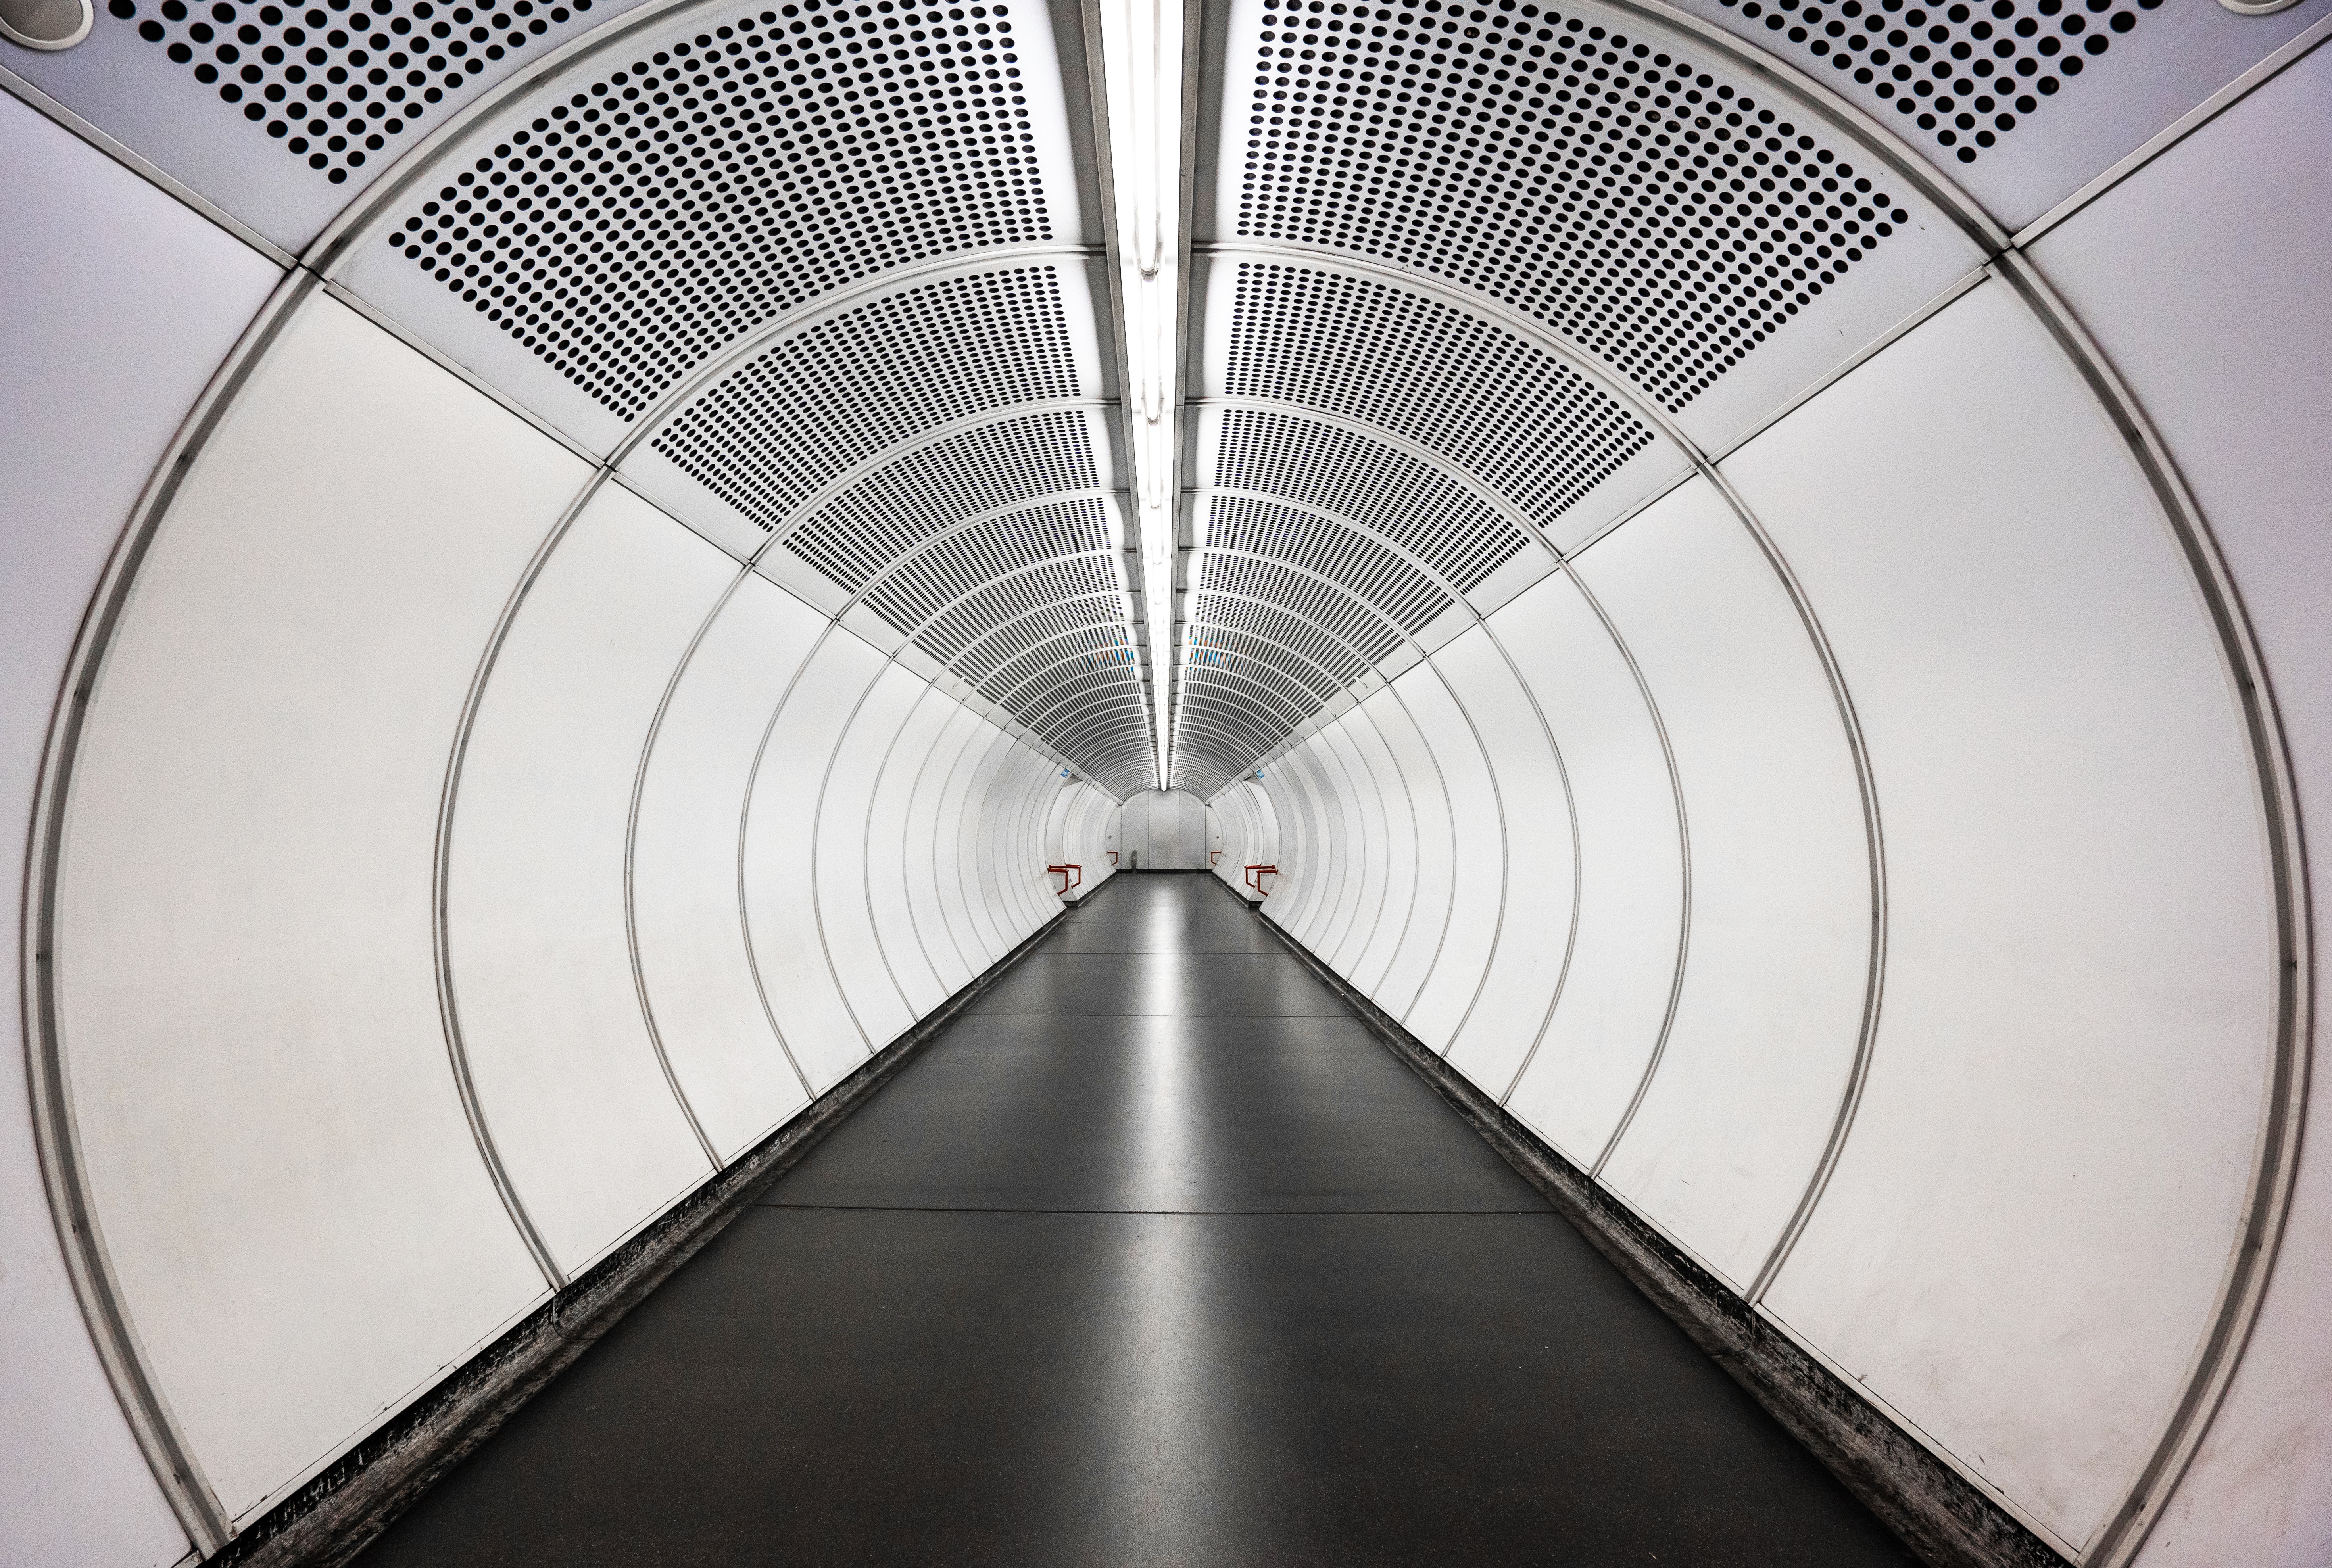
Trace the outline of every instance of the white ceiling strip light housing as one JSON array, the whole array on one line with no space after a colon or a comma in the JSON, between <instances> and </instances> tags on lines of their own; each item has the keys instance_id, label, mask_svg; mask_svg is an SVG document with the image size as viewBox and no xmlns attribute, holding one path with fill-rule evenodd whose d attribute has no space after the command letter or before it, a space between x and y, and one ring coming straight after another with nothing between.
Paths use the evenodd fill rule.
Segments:
<instances>
[{"instance_id":1,"label":"white ceiling strip light housing","mask_svg":"<svg viewBox=\"0 0 2332 1568\"><path fill-rule=\"evenodd\" d=\"M1177 322L1180 298L1180 106L1183 0L1106 0L1102 8L1104 74L1122 289L1132 460L1132 501L1142 566L1159 787L1166 788L1171 777L1171 732L1179 412L1181 399L1177 363Z\"/></svg>"}]
</instances>

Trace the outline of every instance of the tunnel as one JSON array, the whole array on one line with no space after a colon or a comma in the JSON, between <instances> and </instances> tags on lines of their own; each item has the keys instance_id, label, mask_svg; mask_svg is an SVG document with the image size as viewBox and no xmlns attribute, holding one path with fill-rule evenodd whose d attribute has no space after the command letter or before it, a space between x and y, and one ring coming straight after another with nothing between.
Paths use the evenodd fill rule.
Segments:
<instances>
[{"instance_id":1,"label":"tunnel","mask_svg":"<svg viewBox=\"0 0 2332 1568\"><path fill-rule=\"evenodd\" d=\"M0 0L5 806L19 922L0 1281L0 1562L57 1568L222 1563L1890 1563L2315 1568L2332 1560L2332 1164L2321 1123L2311 836L2332 801L2332 0Z\"/></svg>"}]
</instances>

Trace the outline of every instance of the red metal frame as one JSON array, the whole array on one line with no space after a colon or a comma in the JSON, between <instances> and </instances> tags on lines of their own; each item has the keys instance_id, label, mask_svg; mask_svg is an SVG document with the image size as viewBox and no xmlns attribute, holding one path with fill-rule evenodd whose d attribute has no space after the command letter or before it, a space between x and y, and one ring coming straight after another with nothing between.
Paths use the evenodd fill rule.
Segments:
<instances>
[{"instance_id":1,"label":"red metal frame","mask_svg":"<svg viewBox=\"0 0 2332 1568\"><path fill-rule=\"evenodd\" d=\"M1222 852L1219 849L1209 851L1209 866L1219 865L1219 857Z\"/></svg>"},{"instance_id":2,"label":"red metal frame","mask_svg":"<svg viewBox=\"0 0 2332 1568\"><path fill-rule=\"evenodd\" d=\"M1082 884L1082 864L1071 863L1047 865L1047 875L1064 875L1065 882L1058 894L1063 896ZM1075 874L1074 880L1066 880L1071 874Z\"/></svg>"},{"instance_id":3,"label":"red metal frame","mask_svg":"<svg viewBox=\"0 0 2332 1568\"><path fill-rule=\"evenodd\" d=\"M1279 870L1276 864L1250 864L1245 866L1243 881L1261 896L1268 896L1268 891L1262 886L1262 877L1266 875L1276 875Z\"/></svg>"},{"instance_id":4,"label":"red metal frame","mask_svg":"<svg viewBox=\"0 0 2332 1568\"><path fill-rule=\"evenodd\" d=\"M1108 856L1110 865L1113 867L1118 864L1118 852L1113 849L1104 851Z\"/></svg>"}]
</instances>

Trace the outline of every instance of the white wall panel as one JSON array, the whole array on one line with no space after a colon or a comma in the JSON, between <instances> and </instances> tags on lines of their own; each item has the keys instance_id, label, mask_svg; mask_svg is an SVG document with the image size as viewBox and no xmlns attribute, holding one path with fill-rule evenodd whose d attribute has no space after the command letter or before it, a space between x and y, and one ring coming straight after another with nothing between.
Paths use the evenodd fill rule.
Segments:
<instances>
[{"instance_id":1,"label":"white wall panel","mask_svg":"<svg viewBox=\"0 0 2332 1568\"><path fill-rule=\"evenodd\" d=\"M992 722L968 712L967 730L952 760L939 779L934 808L932 852L941 910L965 969L966 980L984 970L991 961L989 943L984 939L971 912L978 882L967 851L969 805L973 786L999 738Z\"/></svg>"},{"instance_id":2,"label":"white wall panel","mask_svg":"<svg viewBox=\"0 0 2332 1568\"><path fill-rule=\"evenodd\" d=\"M969 918L961 910L960 865L953 852L953 826L945 820L941 808L973 738L987 731L984 722L968 708L951 704L946 722L918 769L907 817L904 856L910 913L942 983L951 994L978 974L961 934Z\"/></svg>"},{"instance_id":3,"label":"white wall panel","mask_svg":"<svg viewBox=\"0 0 2332 1568\"><path fill-rule=\"evenodd\" d=\"M2168 1420L2238 1238L2276 1028L2277 951L2255 781L2225 665L2181 555L2118 435L2044 331L2005 286L1982 287L1728 464L1823 612L1868 736L1887 823L1889 937L1885 1010L1861 1111L1821 1206L1770 1298L1773 1307L2071 1542L2086 1542L2116 1507Z\"/></svg>"},{"instance_id":4,"label":"white wall panel","mask_svg":"<svg viewBox=\"0 0 2332 1568\"><path fill-rule=\"evenodd\" d=\"M1321 737L1332 753L1348 789L1344 816L1350 829L1352 863L1346 878L1346 913L1342 932L1333 939L1329 962L1341 972L1349 974L1381 922L1385 901L1388 831L1385 820L1385 805L1380 783L1354 737L1353 731L1367 724L1355 709L1344 714L1324 729Z\"/></svg>"},{"instance_id":5,"label":"white wall panel","mask_svg":"<svg viewBox=\"0 0 2332 1568\"><path fill-rule=\"evenodd\" d=\"M23 886L22 856L44 740L73 639L104 564L139 492L188 407L279 277L273 266L14 99L0 100L0 272L10 279L11 307L0 315L0 819L13 825L0 859L7 887ZM0 1118L0 1230L10 1245L0 1283L0 1562L161 1563L181 1556L187 1545L127 1429L92 1349L56 1247L25 1107L22 1050L0 1048L0 1095L14 1110ZM23 1017L18 965L5 979L10 1032ZM22 904L10 898L4 921L14 952Z\"/></svg>"},{"instance_id":6,"label":"white wall panel","mask_svg":"<svg viewBox=\"0 0 2332 1568\"><path fill-rule=\"evenodd\" d=\"M1223 856L1214 868L1216 875L1247 896L1252 891L1246 882L1247 865L1274 864L1277 849L1276 836L1270 829L1269 803L1260 785L1249 777L1235 783L1215 798L1214 808L1219 814L1224 828Z\"/></svg>"},{"instance_id":7,"label":"white wall panel","mask_svg":"<svg viewBox=\"0 0 2332 1568\"><path fill-rule=\"evenodd\" d=\"M1121 807L1119 824L1123 865L1127 870L1138 870L1148 851L1149 835L1149 790L1138 789L1126 797Z\"/></svg>"},{"instance_id":8,"label":"white wall panel","mask_svg":"<svg viewBox=\"0 0 2332 1568\"><path fill-rule=\"evenodd\" d=\"M885 665L882 656L854 636L836 631L820 642L769 726L753 779L744 827L744 902L749 939L766 999L811 1087L821 1093L855 1067L873 1047L838 988L810 899L817 799L829 758L862 694Z\"/></svg>"},{"instance_id":9,"label":"white wall panel","mask_svg":"<svg viewBox=\"0 0 2332 1568\"><path fill-rule=\"evenodd\" d=\"M1368 849L1366 817L1371 795L1363 779L1353 771L1340 736L1341 720L1322 726L1307 751L1331 825L1334 884L1322 924L1319 951L1329 956L1332 966L1343 969L1366 892Z\"/></svg>"},{"instance_id":10,"label":"white wall panel","mask_svg":"<svg viewBox=\"0 0 2332 1568\"><path fill-rule=\"evenodd\" d=\"M1636 1114L1611 1153L1603 1176L1736 1286L1749 1284L1789 1219L1822 1152L1856 1056L1870 944L1869 877L1859 798L1843 728L1816 651L1781 581L1754 540L1711 486L1697 481L1667 497L1587 551L1579 573L1601 601L1643 670L1674 747L1689 825L1691 922L1684 978L1668 1041Z\"/></svg>"},{"instance_id":11,"label":"white wall panel","mask_svg":"<svg viewBox=\"0 0 2332 1568\"><path fill-rule=\"evenodd\" d=\"M1312 857L1309 839L1313 828L1285 776L1282 765L1285 753L1266 762L1258 783L1265 794L1279 833L1278 875L1259 877L1266 890L1265 904L1273 919L1292 930L1291 916L1305 886Z\"/></svg>"},{"instance_id":12,"label":"white wall panel","mask_svg":"<svg viewBox=\"0 0 2332 1568\"><path fill-rule=\"evenodd\" d=\"M981 861L980 882L998 938L997 959L1021 942L1036 916L1023 884L1023 875L1034 856L1026 854L1021 835L1032 784L1031 753L1016 740L1008 739L999 748L999 763L990 776L986 798L978 809L977 844Z\"/></svg>"},{"instance_id":13,"label":"white wall panel","mask_svg":"<svg viewBox=\"0 0 2332 1568\"><path fill-rule=\"evenodd\" d=\"M943 933L925 932L916 910L910 857L917 817L913 808L917 788L931 755L946 735L951 717L962 712L961 704L927 684L894 738L870 808L866 893L877 934L893 970L918 1018L937 1008L959 987L944 980L930 942L946 942Z\"/></svg>"},{"instance_id":14,"label":"white wall panel","mask_svg":"<svg viewBox=\"0 0 2332 1568\"><path fill-rule=\"evenodd\" d=\"M735 573L733 562L649 504L617 486L603 486L553 550L520 607L486 684L461 770L449 851L446 919L452 986L470 1072L506 1170L553 1257L571 1276L711 1172L711 1164L658 1062L633 977L625 907L625 840L640 758L671 675Z\"/></svg>"},{"instance_id":15,"label":"white wall panel","mask_svg":"<svg viewBox=\"0 0 2332 1568\"><path fill-rule=\"evenodd\" d=\"M827 765L817 808L817 854L811 894L819 929L838 980L860 1028L878 1050L912 1027L916 1016L897 978L895 962L885 951L875 926L869 892L874 802L882 770L906 720L928 688L925 681L893 663L884 664L871 687L867 688Z\"/></svg>"},{"instance_id":16,"label":"white wall panel","mask_svg":"<svg viewBox=\"0 0 2332 1568\"><path fill-rule=\"evenodd\" d=\"M1181 868L1188 870L1206 869L1210 846L1204 803L1199 797L1186 790L1175 790L1174 795L1177 810L1177 828Z\"/></svg>"},{"instance_id":17,"label":"white wall panel","mask_svg":"<svg viewBox=\"0 0 2332 1568\"><path fill-rule=\"evenodd\" d=\"M1214 837L1213 846L1219 853L1213 856L1210 870L1218 878L1236 885L1234 879L1248 858L1245 851L1253 839L1253 830L1240 787L1235 784L1209 802L1209 819Z\"/></svg>"},{"instance_id":18,"label":"white wall panel","mask_svg":"<svg viewBox=\"0 0 2332 1568\"><path fill-rule=\"evenodd\" d=\"M1048 810L1058 826L1056 841L1048 848L1047 864L1066 864L1079 866L1081 878L1073 895L1079 902L1092 894L1114 873L1107 859L1109 819L1117 804L1091 783L1080 780L1062 788L1057 796L1058 804Z\"/></svg>"},{"instance_id":19,"label":"white wall panel","mask_svg":"<svg viewBox=\"0 0 2332 1568\"><path fill-rule=\"evenodd\" d=\"M1051 862L1044 842L1044 825L1056 799L1072 785L1055 759L1023 742L1029 763L1025 799L1020 810L1018 877L1024 901L1030 906L1031 930L1056 916L1061 908L1055 888L1056 881L1044 870Z\"/></svg>"},{"instance_id":20,"label":"white wall panel","mask_svg":"<svg viewBox=\"0 0 2332 1568\"><path fill-rule=\"evenodd\" d=\"M1282 756L1273 772L1273 779L1285 793L1288 808L1300 827L1302 853L1297 860L1301 869L1294 884L1285 888L1285 900L1281 916L1299 941L1317 951L1317 940L1343 868L1336 854L1337 846L1311 756L1315 739L1310 735Z\"/></svg>"},{"instance_id":21,"label":"white wall panel","mask_svg":"<svg viewBox=\"0 0 2332 1568\"><path fill-rule=\"evenodd\" d=\"M1389 689L1369 697L1366 705L1401 771L1411 811L1415 884L1409 912L1404 915L1397 947L1371 999L1397 1019L1405 1015L1413 1005L1435 962L1453 906L1456 891L1455 827L1446 787L1430 743L1399 691Z\"/></svg>"},{"instance_id":22,"label":"white wall panel","mask_svg":"<svg viewBox=\"0 0 2332 1568\"><path fill-rule=\"evenodd\" d=\"M1057 902L1048 889L1039 834L1040 817L1051 796L1057 790L1058 772L1050 760L1021 741L1016 741L1016 785L1007 822L1009 831L1008 851L1000 861L999 871L1011 894L1011 904L1018 933L1016 942L1058 912Z\"/></svg>"},{"instance_id":23,"label":"white wall panel","mask_svg":"<svg viewBox=\"0 0 2332 1568\"><path fill-rule=\"evenodd\" d=\"M1677 805L1656 722L1622 652L1572 577L1563 574L1535 586L1491 621L1557 736L1580 821L1581 888L1578 939L1560 1000L1523 1076L1512 1085L1506 1108L1578 1163L1594 1164L1642 1080L1668 1011L1683 932L1683 851Z\"/></svg>"},{"instance_id":24,"label":"white wall panel","mask_svg":"<svg viewBox=\"0 0 2332 1568\"><path fill-rule=\"evenodd\" d=\"M2332 356L2332 204L2295 198L2320 187L2332 138L2332 53L2319 49L2048 236L2036 249L2041 266L2130 385L2170 447L2233 571L2269 668L2306 819L2321 845L2332 810L2332 618L2325 611L2332 554L2325 497L2331 495ZM2332 1562L2332 1337L2325 1333L2325 1304L2332 1299L2332 1152L2322 1131L2332 1120L2332 1079L2318 1033L2309 1117L2289 1219L2260 1312L2223 1405L2145 1549L2147 1568L2242 1563L2287 1568ZM2318 983L2327 920L2316 872Z\"/></svg>"},{"instance_id":25,"label":"white wall panel","mask_svg":"<svg viewBox=\"0 0 2332 1568\"><path fill-rule=\"evenodd\" d=\"M1446 1051L1474 999L1488 961L1505 892L1504 815L1486 765L1483 746L1465 708L1429 664L1406 674L1395 684L1437 763L1449 803L1451 856L1449 912L1438 950L1420 991L1401 1021L1433 1050Z\"/></svg>"},{"instance_id":26,"label":"white wall panel","mask_svg":"<svg viewBox=\"0 0 2332 1568\"><path fill-rule=\"evenodd\" d=\"M1294 766L1293 779L1303 792L1314 827L1314 852L1309 858L1314 868L1308 901L1302 913L1305 923L1305 941L1316 951L1332 944L1336 917L1342 912L1350 875L1349 838L1340 791L1332 779L1333 760L1324 754L1322 738L1316 731L1289 760Z\"/></svg>"},{"instance_id":27,"label":"white wall panel","mask_svg":"<svg viewBox=\"0 0 2332 1568\"><path fill-rule=\"evenodd\" d=\"M800 1108L808 1096L755 982L741 907L740 854L748 785L770 717L826 624L824 617L765 578L747 573L711 621L674 684L642 779L632 869L634 922L643 981L667 1059L713 1146L724 1160L733 1159Z\"/></svg>"},{"instance_id":28,"label":"white wall panel","mask_svg":"<svg viewBox=\"0 0 2332 1568\"><path fill-rule=\"evenodd\" d=\"M1068 863L1077 838L1077 818L1084 804L1084 794L1078 788L1064 780L1063 784L1046 807L1044 817L1044 852L1048 865Z\"/></svg>"},{"instance_id":29,"label":"white wall panel","mask_svg":"<svg viewBox=\"0 0 2332 1568\"><path fill-rule=\"evenodd\" d=\"M1376 996L1398 951L1416 905L1418 833L1413 800L1405 774L1378 726L1390 712L1399 712L1381 693L1352 711L1347 725L1355 750L1374 779L1381 810L1383 874L1367 939L1354 957L1349 978L1365 994Z\"/></svg>"},{"instance_id":30,"label":"white wall panel","mask_svg":"<svg viewBox=\"0 0 2332 1568\"><path fill-rule=\"evenodd\" d=\"M1115 875L1119 868L1115 859L1118 803L1097 786L1086 785L1086 812L1083 854L1088 857L1086 864L1089 885Z\"/></svg>"},{"instance_id":31,"label":"white wall panel","mask_svg":"<svg viewBox=\"0 0 2332 1568\"><path fill-rule=\"evenodd\" d=\"M959 887L967 918L967 956L978 974L1000 959L1012 944L996 916L994 866L989 856L987 840L991 831L989 812L998 774L1010 757L1010 742L1003 731L988 722L967 756L957 808L942 819L959 870Z\"/></svg>"},{"instance_id":32,"label":"white wall panel","mask_svg":"<svg viewBox=\"0 0 2332 1568\"><path fill-rule=\"evenodd\" d=\"M1534 700L1487 629L1477 627L1436 654L1435 664L1467 705L1490 760L1505 814L1504 904L1489 969L1448 1053L1453 1064L1495 1096L1503 1094L1550 1014L1569 957L1573 926L1577 871L1572 798L1563 766Z\"/></svg>"},{"instance_id":33,"label":"white wall panel","mask_svg":"<svg viewBox=\"0 0 2332 1568\"><path fill-rule=\"evenodd\" d=\"M583 464L335 303L307 303L195 466L150 555L96 692L69 815L60 894L60 1018L90 1182L127 1305L163 1391L230 1514L244 1515L319 1466L540 1298L544 1284L495 1196L453 1086L436 1003L429 876L446 761L480 653L525 564L586 476Z\"/></svg>"}]
</instances>

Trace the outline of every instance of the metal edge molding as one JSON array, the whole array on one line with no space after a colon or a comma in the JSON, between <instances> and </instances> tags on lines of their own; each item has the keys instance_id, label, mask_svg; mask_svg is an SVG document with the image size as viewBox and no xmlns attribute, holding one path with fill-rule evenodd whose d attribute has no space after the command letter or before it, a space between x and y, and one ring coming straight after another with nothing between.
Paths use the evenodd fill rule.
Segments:
<instances>
[{"instance_id":1,"label":"metal edge molding","mask_svg":"<svg viewBox=\"0 0 2332 1568\"><path fill-rule=\"evenodd\" d=\"M2067 1560L1776 1328L1754 1308L1616 1200L1326 965L1267 913L1225 884L1225 893L1239 900L1398 1056L1430 1085L1591 1244L1821 1461L1923 1561L1938 1568L2061 1568Z\"/></svg>"},{"instance_id":2,"label":"metal edge molding","mask_svg":"<svg viewBox=\"0 0 2332 1568\"><path fill-rule=\"evenodd\" d=\"M68 807L91 704L140 568L186 477L241 390L317 284L312 273L288 272L200 396L147 483L103 570L70 654L41 764L29 826L22 926L23 1027L33 1130L42 1174L61 1250L94 1347L130 1428L167 1501L198 1553L215 1552L233 1535L233 1525L196 1459L153 1374L119 1286L98 1223L73 1113L67 1048L61 1027L55 970L59 895Z\"/></svg>"},{"instance_id":3,"label":"metal edge molding","mask_svg":"<svg viewBox=\"0 0 2332 1568\"><path fill-rule=\"evenodd\" d=\"M484 645L465 694L443 777L433 851L431 912L433 969L450 1075L481 1161L502 1204L550 1290L556 1292L571 1283L533 1221L503 1162L473 1074L461 1018L451 927L450 904L459 792L473 737L496 664L525 601L555 550L606 481L607 469L595 468L540 542L508 595Z\"/></svg>"},{"instance_id":4,"label":"metal edge molding","mask_svg":"<svg viewBox=\"0 0 2332 1568\"><path fill-rule=\"evenodd\" d=\"M2183 555L2226 658L2256 776L2276 915L2278 1019L2255 1155L2239 1230L2214 1306L2169 1421L2119 1508L2083 1550L2082 1562L2098 1568L2122 1568L2136 1558L2199 1448L2234 1375L2262 1305L2291 1202L2305 1123L2314 1009L2314 937L2304 834L2291 758L2267 664L2230 568L2169 449L2105 354L2028 255L2011 248L1993 265L2061 348L2127 445Z\"/></svg>"},{"instance_id":5,"label":"metal edge molding","mask_svg":"<svg viewBox=\"0 0 2332 1568\"><path fill-rule=\"evenodd\" d=\"M494 1433L506 1420L713 1238L757 1197L908 1065L967 1006L1048 937L1071 912L1065 908L914 1026L549 1299L243 1532L207 1562L234 1568L336 1568L354 1558L423 1494Z\"/></svg>"}]
</instances>

